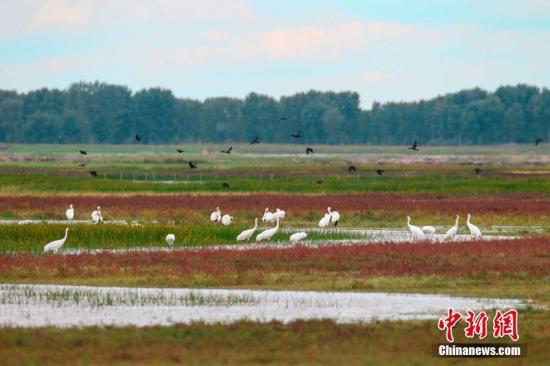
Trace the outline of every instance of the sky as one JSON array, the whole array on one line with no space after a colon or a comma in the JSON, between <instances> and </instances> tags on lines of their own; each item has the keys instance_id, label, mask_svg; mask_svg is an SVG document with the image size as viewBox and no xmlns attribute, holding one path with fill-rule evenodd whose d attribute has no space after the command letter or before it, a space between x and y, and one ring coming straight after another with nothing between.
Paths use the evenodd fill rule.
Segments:
<instances>
[{"instance_id":1,"label":"sky","mask_svg":"<svg viewBox=\"0 0 550 366\"><path fill-rule=\"evenodd\" d=\"M375 102L419 100L474 87L493 90L502 85L525 83L541 87L550 87L550 0L359 0L353 1L293 0L200 0L1 0L0 5L0 89L12 89L24 92L42 87L64 88L76 81L98 81L126 85L134 90L151 87L170 88L176 96L200 99L218 96L244 97L252 91L277 97L309 90L358 91L363 108L369 108Z\"/></svg>"}]
</instances>

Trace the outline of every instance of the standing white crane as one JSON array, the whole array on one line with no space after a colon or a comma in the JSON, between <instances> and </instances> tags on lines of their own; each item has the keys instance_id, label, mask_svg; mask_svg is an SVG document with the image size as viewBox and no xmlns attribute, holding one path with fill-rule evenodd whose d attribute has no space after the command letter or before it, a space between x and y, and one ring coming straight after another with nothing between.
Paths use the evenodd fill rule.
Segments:
<instances>
[{"instance_id":1,"label":"standing white crane","mask_svg":"<svg viewBox=\"0 0 550 366\"><path fill-rule=\"evenodd\" d=\"M277 232L279 228L279 221L277 218L276 222L276 226L274 228L268 229L262 232L256 236L256 242L259 242L263 240L267 240L270 241L270 240Z\"/></svg>"},{"instance_id":2,"label":"standing white crane","mask_svg":"<svg viewBox=\"0 0 550 366\"><path fill-rule=\"evenodd\" d=\"M424 226L420 229L427 235L434 235L436 234L436 230L434 226Z\"/></svg>"},{"instance_id":3,"label":"standing white crane","mask_svg":"<svg viewBox=\"0 0 550 366\"><path fill-rule=\"evenodd\" d=\"M340 214L336 211L332 211L330 206L329 208L328 206L327 211L330 216L330 222L334 223L334 226L338 226L337 225L340 219Z\"/></svg>"},{"instance_id":4,"label":"standing white crane","mask_svg":"<svg viewBox=\"0 0 550 366\"><path fill-rule=\"evenodd\" d=\"M71 222L74 218L74 208L73 204L70 204L68 209L66 211L66 217L69 222Z\"/></svg>"},{"instance_id":5,"label":"standing white crane","mask_svg":"<svg viewBox=\"0 0 550 366\"><path fill-rule=\"evenodd\" d=\"M220 222L222 217L220 208L218 207L216 207L216 211L212 212L210 216L210 220L213 222Z\"/></svg>"},{"instance_id":6,"label":"standing white crane","mask_svg":"<svg viewBox=\"0 0 550 366\"><path fill-rule=\"evenodd\" d=\"M320 228L324 228L328 226L331 220L331 216L329 213L325 213L324 217L319 221L318 225Z\"/></svg>"},{"instance_id":7,"label":"standing white crane","mask_svg":"<svg viewBox=\"0 0 550 366\"><path fill-rule=\"evenodd\" d=\"M471 217L470 213L468 213L467 218L467 226L473 238L478 239L482 238L482 234L479 228L470 222L470 217Z\"/></svg>"},{"instance_id":8,"label":"standing white crane","mask_svg":"<svg viewBox=\"0 0 550 366\"><path fill-rule=\"evenodd\" d=\"M231 224L234 217L227 214L226 214L222 217L221 221L223 225L227 226Z\"/></svg>"},{"instance_id":9,"label":"standing white crane","mask_svg":"<svg viewBox=\"0 0 550 366\"><path fill-rule=\"evenodd\" d=\"M103 222L103 217L101 213L101 207L99 206L97 206L96 210L93 211L91 215L92 221L96 224Z\"/></svg>"},{"instance_id":10,"label":"standing white crane","mask_svg":"<svg viewBox=\"0 0 550 366\"><path fill-rule=\"evenodd\" d=\"M455 225L448 230L445 234L443 240L444 241L451 240L455 239L454 238L458 232L458 227L459 215L456 215L456 218Z\"/></svg>"},{"instance_id":11,"label":"standing white crane","mask_svg":"<svg viewBox=\"0 0 550 366\"><path fill-rule=\"evenodd\" d=\"M241 241L244 240L248 241L252 236L256 230L258 225L258 218L255 218L255 224L253 228L242 231L237 237L237 241Z\"/></svg>"},{"instance_id":12,"label":"standing white crane","mask_svg":"<svg viewBox=\"0 0 550 366\"><path fill-rule=\"evenodd\" d=\"M285 219L286 213L284 210L280 210L278 207L275 212L274 214L273 212L273 219L278 219L283 220Z\"/></svg>"},{"instance_id":13,"label":"standing white crane","mask_svg":"<svg viewBox=\"0 0 550 366\"><path fill-rule=\"evenodd\" d=\"M268 208L265 208L264 214L262 218L262 221L265 222L270 222L274 220L274 214L270 212Z\"/></svg>"},{"instance_id":14,"label":"standing white crane","mask_svg":"<svg viewBox=\"0 0 550 366\"><path fill-rule=\"evenodd\" d=\"M409 224L411 219L408 215L407 217L407 225L409 229L410 232L416 237L423 239L425 238L425 235L421 228L417 226Z\"/></svg>"},{"instance_id":15,"label":"standing white crane","mask_svg":"<svg viewBox=\"0 0 550 366\"><path fill-rule=\"evenodd\" d=\"M307 238L307 233L303 232L299 232L291 235L289 239L292 243L296 243L301 240Z\"/></svg>"},{"instance_id":16,"label":"standing white crane","mask_svg":"<svg viewBox=\"0 0 550 366\"><path fill-rule=\"evenodd\" d=\"M44 251L45 253L51 251L55 253L57 253L62 246L63 246L67 239L69 228L67 227L65 231L65 234L63 238L58 240L53 241L49 243L44 246Z\"/></svg>"},{"instance_id":17,"label":"standing white crane","mask_svg":"<svg viewBox=\"0 0 550 366\"><path fill-rule=\"evenodd\" d=\"M173 234L167 234L166 239L167 244L171 247L172 247L174 242L175 242L175 235Z\"/></svg>"}]
</instances>

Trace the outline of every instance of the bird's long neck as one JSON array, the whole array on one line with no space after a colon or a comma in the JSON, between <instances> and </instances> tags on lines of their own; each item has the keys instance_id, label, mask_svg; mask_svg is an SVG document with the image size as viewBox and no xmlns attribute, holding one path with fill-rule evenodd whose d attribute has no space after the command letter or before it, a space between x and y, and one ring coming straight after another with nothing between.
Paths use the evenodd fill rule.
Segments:
<instances>
[{"instance_id":1,"label":"bird's long neck","mask_svg":"<svg viewBox=\"0 0 550 366\"><path fill-rule=\"evenodd\" d=\"M455 226L458 226L459 217L458 216L456 217Z\"/></svg>"},{"instance_id":2,"label":"bird's long neck","mask_svg":"<svg viewBox=\"0 0 550 366\"><path fill-rule=\"evenodd\" d=\"M258 224L258 219L255 219L255 224L254 229L256 229Z\"/></svg>"},{"instance_id":3,"label":"bird's long neck","mask_svg":"<svg viewBox=\"0 0 550 366\"><path fill-rule=\"evenodd\" d=\"M277 219L276 222L276 229L280 228L279 227L279 219Z\"/></svg>"},{"instance_id":4,"label":"bird's long neck","mask_svg":"<svg viewBox=\"0 0 550 366\"><path fill-rule=\"evenodd\" d=\"M409 216L407 219L407 224L410 225L410 221L411 219Z\"/></svg>"},{"instance_id":5,"label":"bird's long neck","mask_svg":"<svg viewBox=\"0 0 550 366\"><path fill-rule=\"evenodd\" d=\"M468 213L467 220L467 224L470 224L470 216Z\"/></svg>"},{"instance_id":6,"label":"bird's long neck","mask_svg":"<svg viewBox=\"0 0 550 366\"><path fill-rule=\"evenodd\" d=\"M65 241L67 239L68 233L68 229L66 229L65 234L63 240Z\"/></svg>"}]
</instances>

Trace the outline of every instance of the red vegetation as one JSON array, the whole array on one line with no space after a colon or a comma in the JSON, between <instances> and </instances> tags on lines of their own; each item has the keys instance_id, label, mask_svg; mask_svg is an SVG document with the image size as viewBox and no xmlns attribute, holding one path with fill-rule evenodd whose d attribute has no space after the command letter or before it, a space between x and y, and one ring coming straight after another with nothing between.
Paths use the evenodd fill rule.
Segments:
<instances>
[{"instance_id":1,"label":"red vegetation","mask_svg":"<svg viewBox=\"0 0 550 366\"><path fill-rule=\"evenodd\" d=\"M296 247L281 249L217 250L159 252L147 253L143 252L37 256L32 254L0 255L0 278L9 279L15 274L20 279L62 278L81 278L110 275L135 275L158 276L171 275L182 277L205 275L220 279L253 274L257 279L277 273L299 273L326 272L352 274L361 277L380 275L389 276L428 275L456 276L485 275L505 275L518 276L529 275L542 277L550 275L550 238L532 238L515 240L442 244L386 244L343 246L333 246L320 248Z\"/></svg>"},{"instance_id":2,"label":"red vegetation","mask_svg":"<svg viewBox=\"0 0 550 366\"><path fill-rule=\"evenodd\" d=\"M167 213L189 210L210 211L219 205L224 210L251 210L262 212L265 207L278 207L295 212L317 210L324 210L329 206L344 211L388 210L405 211L423 210L454 214L459 213L473 212L477 214L488 213L522 213L537 214L550 212L550 198L542 198L538 195L520 194L513 194L490 196L459 196L408 194L370 193L366 194L326 195L250 194L220 195L215 194L193 195L188 194L172 195L132 195L128 196L112 195L68 196L30 196L0 197L0 212L7 210L13 212L20 210L44 212L63 212L69 203L73 203L78 211L88 213L98 205L104 207L106 212L129 213L135 214L149 210L161 209Z\"/></svg>"}]
</instances>

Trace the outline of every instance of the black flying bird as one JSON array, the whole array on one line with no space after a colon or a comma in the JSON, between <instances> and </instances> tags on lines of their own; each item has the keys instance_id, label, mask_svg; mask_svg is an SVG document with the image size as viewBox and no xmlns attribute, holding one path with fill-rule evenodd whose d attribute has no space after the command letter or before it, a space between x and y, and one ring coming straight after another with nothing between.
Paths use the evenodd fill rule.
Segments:
<instances>
[{"instance_id":1,"label":"black flying bird","mask_svg":"<svg viewBox=\"0 0 550 366\"><path fill-rule=\"evenodd\" d=\"M226 150L221 150L221 154L222 153L230 154L232 150L232 146L231 146Z\"/></svg>"},{"instance_id":2,"label":"black flying bird","mask_svg":"<svg viewBox=\"0 0 550 366\"><path fill-rule=\"evenodd\" d=\"M259 136L256 136L250 143L250 145L257 144L259 144L260 143L259 138Z\"/></svg>"},{"instance_id":3,"label":"black flying bird","mask_svg":"<svg viewBox=\"0 0 550 366\"><path fill-rule=\"evenodd\" d=\"M188 164L191 169L193 169L197 168L197 164L195 162L189 161Z\"/></svg>"},{"instance_id":4,"label":"black flying bird","mask_svg":"<svg viewBox=\"0 0 550 366\"><path fill-rule=\"evenodd\" d=\"M78 164L79 167L83 167L86 166L86 163L82 163Z\"/></svg>"},{"instance_id":5,"label":"black flying bird","mask_svg":"<svg viewBox=\"0 0 550 366\"><path fill-rule=\"evenodd\" d=\"M223 181L222 186L224 189L229 189L230 187L228 183L224 182Z\"/></svg>"},{"instance_id":6,"label":"black flying bird","mask_svg":"<svg viewBox=\"0 0 550 366\"><path fill-rule=\"evenodd\" d=\"M349 165L348 170L348 172L356 172L357 170L357 168L353 165Z\"/></svg>"},{"instance_id":7,"label":"black flying bird","mask_svg":"<svg viewBox=\"0 0 550 366\"><path fill-rule=\"evenodd\" d=\"M83 150L80 150L80 154L83 155L87 155L87 152Z\"/></svg>"},{"instance_id":8,"label":"black flying bird","mask_svg":"<svg viewBox=\"0 0 550 366\"><path fill-rule=\"evenodd\" d=\"M378 175L383 175L385 171L382 169L377 169L376 172Z\"/></svg>"},{"instance_id":9,"label":"black flying bird","mask_svg":"<svg viewBox=\"0 0 550 366\"><path fill-rule=\"evenodd\" d=\"M409 149L417 151L420 151L417 148L417 140L414 140L413 145L410 147L407 148Z\"/></svg>"},{"instance_id":10,"label":"black flying bird","mask_svg":"<svg viewBox=\"0 0 550 366\"><path fill-rule=\"evenodd\" d=\"M537 146L541 143L545 141L541 138L539 137L538 137L535 142L536 147Z\"/></svg>"},{"instance_id":11,"label":"black flying bird","mask_svg":"<svg viewBox=\"0 0 550 366\"><path fill-rule=\"evenodd\" d=\"M314 150L312 148L308 147L306 149L306 153L308 156L311 152L312 155L314 152Z\"/></svg>"},{"instance_id":12,"label":"black flying bird","mask_svg":"<svg viewBox=\"0 0 550 366\"><path fill-rule=\"evenodd\" d=\"M181 154L182 153L184 153L184 150L180 149L177 149L176 151Z\"/></svg>"},{"instance_id":13,"label":"black flying bird","mask_svg":"<svg viewBox=\"0 0 550 366\"><path fill-rule=\"evenodd\" d=\"M135 136L135 140L137 141L141 141L143 139L143 135L136 134Z\"/></svg>"},{"instance_id":14,"label":"black flying bird","mask_svg":"<svg viewBox=\"0 0 550 366\"><path fill-rule=\"evenodd\" d=\"M284 116L285 117L280 117L280 121L281 120L285 121L288 120L288 117Z\"/></svg>"},{"instance_id":15,"label":"black flying bird","mask_svg":"<svg viewBox=\"0 0 550 366\"><path fill-rule=\"evenodd\" d=\"M300 138L301 136L301 130L300 130L296 133L291 134L292 137L296 138Z\"/></svg>"},{"instance_id":16,"label":"black flying bird","mask_svg":"<svg viewBox=\"0 0 550 366\"><path fill-rule=\"evenodd\" d=\"M98 177L98 175L96 171L90 171L89 173L91 176Z\"/></svg>"},{"instance_id":17,"label":"black flying bird","mask_svg":"<svg viewBox=\"0 0 550 366\"><path fill-rule=\"evenodd\" d=\"M478 175L483 172L482 171L480 168L476 167L474 170L477 176Z\"/></svg>"},{"instance_id":18,"label":"black flying bird","mask_svg":"<svg viewBox=\"0 0 550 366\"><path fill-rule=\"evenodd\" d=\"M315 182L319 185L321 185L325 182L322 180L318 180Z\"/></svg>"}]
</instances>

